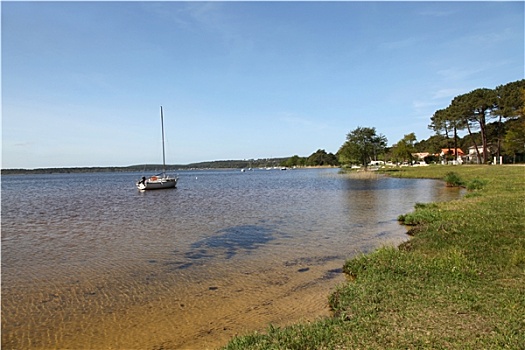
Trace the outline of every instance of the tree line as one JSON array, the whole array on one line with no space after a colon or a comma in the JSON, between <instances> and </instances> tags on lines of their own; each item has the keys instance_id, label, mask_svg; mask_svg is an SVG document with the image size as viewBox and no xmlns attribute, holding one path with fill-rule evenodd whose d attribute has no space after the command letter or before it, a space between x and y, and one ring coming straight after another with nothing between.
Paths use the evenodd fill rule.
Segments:
<instances>
[{"instance_id":1,"label":"tree line","mask_svg":"<svg viewBox=\"0 0 525 350\"><path fill-rule=\"evenodd\" d=\"M524 119L525 79L496 87L495 89L481 88L472 91L455 97L448 107L436 111L431 118L430 128L435 131L437 135L443 135L449 146L452 139L454 149L458 149L458 131L466 130L477 153L477 159L482 159L485 164L489 159L489 145L493 144L497 156L508 155L515 157L524 152L524 144L525 128Z\"/></svg>"},{"instance_id":2,"label":"tree line","mask_svg":"<svg viewBox=\"0 0 525 350\"><path fill-rule=\"evenodd\" d=\"M435 155L440 153L442 149L448 149L444 157L455 158L460 148L465 152L473 145L479 162L487 163L491 156L503 157L507 163L525 162L525 79L497 86L495 89L482 88L454 97L448 107L435 111L430 120L429 128L436 133L427 140L417 141L415 133L409 133L391 147L387 147L387 138L373 127L358 127L347 134L346 140L335 155L319 150L310 156L303 158L295 156L287 160L286 164L303 165L342 165L357 164L366 166L373 160L390 160L394 162L413 162L415 152L430 152L427 162L439 160ZM460 137L460 132L466 132L466 136Z\"/></svg>"}]
</instances>

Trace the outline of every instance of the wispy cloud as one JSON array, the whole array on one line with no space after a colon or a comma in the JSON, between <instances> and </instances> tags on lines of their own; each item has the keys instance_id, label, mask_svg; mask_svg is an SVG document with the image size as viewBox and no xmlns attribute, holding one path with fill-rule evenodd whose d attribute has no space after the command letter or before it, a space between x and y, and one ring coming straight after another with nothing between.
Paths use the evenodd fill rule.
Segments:
<instances>
[{"instance_id":1,"label":"wispy cloud","mask_svg":"<svg viewBox=\"0 0 525 350\"><path fill-rule=\"evenodd\" d=\"M447 17L452 15L456 13L458 11L452 10L432 9L426 9L428 10L423 10L419 12L418 11L418 15L432 17Z\"/></svg>"},{"instance_id":2,"label":"wispy cloud","mask_svg":"<svg viewBox=\"0 0 525 350\"><path fill-rule=\"evenodd\" d=\"M385 50L393 50L404 49L418 45L420 41L420 39L412 37L400 40L394 41L386 42L379 44L379 48Z\"/></svg>"},{"instance_id":3,"label":"wispy cloud","mask_svg":"<svg viewBox=\"0 0 525 350\"><path fill-rule=\"evenodd\" d=\"M427 92L426 97L423 96L421 99L413 100L412 103L412 108L414 115L416 119L429 119L434 112L439 109L445 108L449 105L453 98L468 91L470 89L463 87L456 87L450 88L439 88L433 92L430 88Z\"/></svg>"},{"instance_id":4,"label":"wispy cloud","mask_svg":"<svg viewBox=\"0 0 525 350\"><path fill-rule=\"evenodd\" d=\"M186 18L190 18L199 24L216 28L224 26L224 20L223 15L220 10L222 4L215 2L190 2L185 4L184 13Z\"/></svg>"},{"instance_id":5,"label":"wispy cloud","mask_svg":"<svg viewBox=\"0 0 525 350\"><path fill-rule=\"evenodd\" d=\"M147 13L151 13L163 20L168 20L173 23L182 28L190 30L197 27L204 28L216 28L221 26L224 22L220 10L221 4L217 2L164 2L153 2L141 3L141 9Z\"/></svg>"},{"instance_id":6,"label":"wispy cloud","mask_svg":"<svg viewBox=\"0 0 525 350\"><path fill-rule=\"evenodd\" d=\"M412 102L412 106L413 108L418 110L422 109L426 109L429 107L437 105L435 101L427 101L415 100Z\"/></svg>"},{"instance_id":7,"label":"wispy cloud","mask_svg":"<svg viewBox=\"0 0 525 350\"><path fill-rule=\"evenodd\" d=\"M466 68L468 67L451 67L439 70L436 73L443 79L447 81L456 80L454 81L460 80L464 80L472 76L478 75L480 73L486 70L488 68L483 66L473 67Z\"/></svg>"},{"instance_id":8,"label":"wispy cloud","mask_svg":"<svg viewBox=\"0 0 525 350\"><path fill-rule=\"evenodd\" d=\"M465 36L459 39L463 42L471 44L496 45L497 45L505 41L513 40L517 34L508 28L496 28L496 31L492 32Z\"/></svg>"},{"instance_id":9,"label":"wispy cloud","mask_svg":"<svg viewBox=\"0 0 525 350\"><path fill-rule=\"evenodd\" d=\"M427 119L432 115L434 111L440 108L440 103L438 101L432 100L415 100L412 102L412 106L414 114L414 115L419 116L416 118L421 119Z\"/></svg>"},{"instance_id":10,"label":"wispy cloud","mask_svg":"<svg viewBox=\"0 0 525 350\"><path fill-rule=\"evenodd\" d=\"M34 143L33 142L25 141L27 142L22 142L14 143L13 146L19 148L25 148L33 146Z\"/></svg>"},{"instance_id":11,"label":"wispy cloud","mask_svg":"<svg viewBox=\"0 0 525 350\"><path fill-rule=\"evenodd\" d=\"M433 96L432 97L433 100L437 100L449 98L451 99L456 96L465 92L465 89L457 88L443 88L445 89L440 89L434 92Z\"/></svg>"},{"instance_id":12,"label":"wispy cloud","mask_svg":"<svg viewBox=\"0 0 525 350\"><path fill-rule=\"evenodd\" d=\"M279 119L284 122L295 126L299 126L304 127L310 129L324 129L328 126L323 122L319 122L318 120L314 120L289 113L284 113Z\"/></svg>"},{"instance_id":13,"label":"wispy cloud","mask_svg":"<svg viewBox=\"0 0 525 350\"><path fill-rule=\"evenodd\" d=\"M453 66L446 68L437 70L436 73L439 77L445 81L463 81L468 80L473 77L477 77L481 76L485 72L494 71L503 67L514 64L514 62L510 59L490 60L489 57L486 61L478 62L477 64L473 64L469 66Z\"/></svg>"}]
</instances>

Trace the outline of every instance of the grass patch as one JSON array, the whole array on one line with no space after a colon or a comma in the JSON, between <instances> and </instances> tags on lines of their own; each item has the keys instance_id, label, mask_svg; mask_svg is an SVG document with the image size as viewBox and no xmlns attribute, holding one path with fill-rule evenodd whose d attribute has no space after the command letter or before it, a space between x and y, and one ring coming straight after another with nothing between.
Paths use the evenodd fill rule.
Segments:
<instances>
[{"instance_id":1,"label":"grass patch","mask_svg":"<svg viewBox=\"0 0 525 350\"><path fill-rule=\"evenodd\" d=\"M415 226L413 238L398 248L382 248L371 254L359 256L346 262L342 270L350 277L329 298L328 302L333 311L333 317L309 324L299 324L285 328L271 327L263 334L258 333L236 338L225 349L380 349L391 348L456 349L525 349L525 167L509 166L456 166L454 171L467 187L471 184L471 192L460 200L440 203L416 204L414 212L402 216L402 221ZM406 168L390 173L390 176L443 179L450 172L451 166Z\"/></svg>"},{"instance_id":2,"label":"grass patch","mask_svg":"<svg viewBox=\"0 0 525 350\"><path fill-rule=\"evenodd\" d=\"M410 213L404 214L398 216L398 221L406 225L412 226L428 224L437 220L441 218L440 214L441 214L437 203L416 203L415 207L415 211Z\"/></svg>"},{"instance_id":3,"label":"grass patch","mask_svg":"<svg viewBox=\"0 0 525 350\"><path fill-rule=\"evenodd\" d=\"M456 172L450 172L446 174L444 179L447 185L448 186L457 187L464 186L465 182Z\"/></svg>"},{"instance_id":4,"label":"grass patch","mask_svg":"<svg viewBox=\"0 0 525 350\"><path fill-rule=\"evenodd\" d=\"M487 181L485 180L475 178L468 182L466 186L467 190L471 191L480 190L484 188L487 183Z\"/></svg>"}]
</instances>

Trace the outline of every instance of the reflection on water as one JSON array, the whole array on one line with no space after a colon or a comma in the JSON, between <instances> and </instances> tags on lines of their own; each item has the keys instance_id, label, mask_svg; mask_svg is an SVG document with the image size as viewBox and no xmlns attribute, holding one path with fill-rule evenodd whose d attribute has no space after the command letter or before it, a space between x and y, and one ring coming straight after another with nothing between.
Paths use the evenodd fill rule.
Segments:
<instances>
[{"instance_id":1,"label":"reflection on water","mask_svg":"<svg viewBox=\"0 0 525 350\"><path fill-rule=\"evenodd\" d=\"M359 252L367 252L386 244L397 244L406 239L405 230L396 221L397 216L411 210L416 202L449 200L458 196L458 192L435 181L382 178L371 180L350 179L336 174L337 170L257 171L242 172L236 171L189 171L180 173L179 189L138 193L133 184L140 174L86 174L7 176L2 177L2 348L28 348L200 348L220 345L233 335L254 329L263 329L270 322L278 325L327 314L326 303L328 293L341 278L341 268L345 259Z\"/></svg>"},{"instance_id":2,"label":"reflection on water","mask_svg":"<svg viewBox=\"0 0 525 350\"><path fill-rule=\"evenodd\" d=\"M397 215L411 211L415 203L420 202L441 201L450 199L450 195L457 195L457 191L448 191L440 185L436 186L437 181L424 179L416 181L404 179L390 178L385 177L377 179L353 179L345 182L348 195L345 204L348 219L357 227L366 227L375 222L375 234L387 237L389 233L397 227Z\"/></svg>"}]
</instances>

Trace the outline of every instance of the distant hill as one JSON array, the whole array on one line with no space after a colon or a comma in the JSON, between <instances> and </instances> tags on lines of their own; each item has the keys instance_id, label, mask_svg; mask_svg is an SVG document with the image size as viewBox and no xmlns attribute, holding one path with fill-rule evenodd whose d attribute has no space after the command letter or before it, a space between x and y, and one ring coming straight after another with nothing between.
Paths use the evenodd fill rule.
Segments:
<instances>
[{"instance_id":1,"label":"distant hill","mask_svg":"<svg viewBox=\"0 0 525 350\"><path fill-rule=\"evenodd\" d=\"M162 171L162 164L143 164L141 165L134 165L122 167L75 167L53 168L21 169L1 169L1 175L30 174L43 174L66 173L83 173L106 172L158 172ZM166 165L166 170L171 171L193 169L207 169L250 168L269 167L278 166L289 158L267 158L263 159L239 160L223 160L195 163L184 165Z\"/></svg>"}]
</instances>

